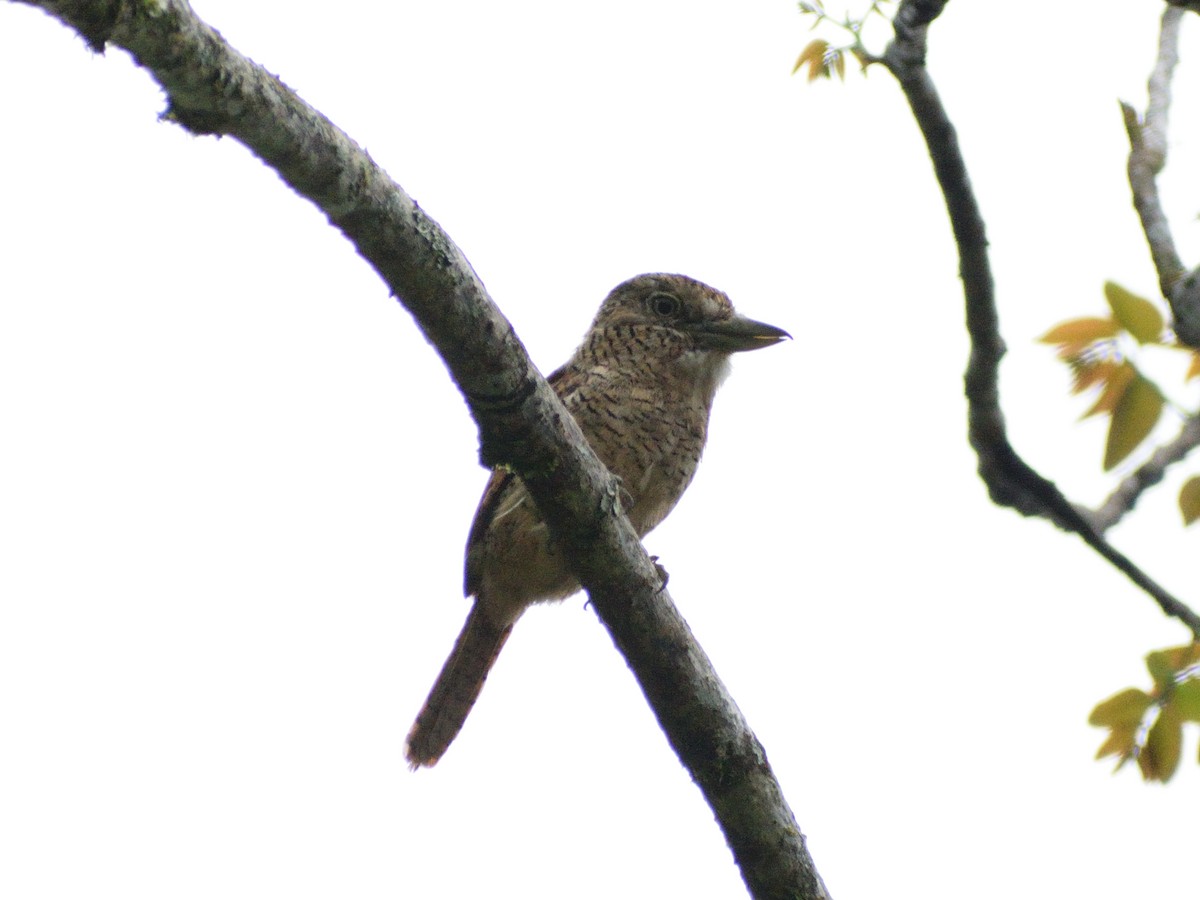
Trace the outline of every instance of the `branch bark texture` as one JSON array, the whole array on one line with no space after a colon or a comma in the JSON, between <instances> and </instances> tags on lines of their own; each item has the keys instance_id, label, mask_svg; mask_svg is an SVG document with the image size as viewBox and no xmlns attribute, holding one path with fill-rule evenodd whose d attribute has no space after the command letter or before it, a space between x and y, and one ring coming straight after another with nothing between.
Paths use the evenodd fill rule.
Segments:
<instances>
[{"instance_id":1,"label":"branch bark texture","mask_svg":"<svg viewBox=\"0 0 1200 900\"><path fill-rule=\"evenodd\" d=\"M1148 84L1148 102L1146 112L1141 118L1130 104L1122 102L1121 107L1130 147L1127 170L1134 206L1139 216L1159 279L1161 293L1171 306L1175 333L1181 343L1200 348L1200 269L1187 273L1175 245L1169 223L1159 197L1157 177L1166 165L1172 77L1178 61L1179 33L1184 13L1181 5L1166 7L1162 16L1156 59ZM1186 419L1178 437L1158 449L1149 459L1123 480L1101 506L1088 515L1094 527L1103 534L1133 509L1144 491L1160 482L1170 466L1186 458L1200 443L1200 416Z\"/></svg>"},{"instance_id":2,"label":"branch bark texture","mask_svg":"<svg viewBox=\"0 0 1200 900\"><path fill-rule=\"evenodd\" d=\"M828 897L763 749L662 586L660 576L620 508L618 488L552 390L530 362L524 348L463 255L443 230L346 135L269 73L235 52L181 0L67 2L20 0L38 6L79 32L96 51L113 44L126 50L160 83L169 100L166 117L194 133L227 135L239 141L279 173L296 192L311 200L351 241L408 310L444 360L479 426L483 464L509 466L524 480L619 650L624 654L670 742L713 808L752 896L758 898L821 898Z\"/></svg>"},{"instance_id":3,"label":"branch bark texture","mask_svg":"<svg viewBox=\"0 0 1200 900\"><path fill-rule=\"evenodd\" d=\"M1168 6L1163 12L1156 60L1148 85L1148 104L1145 114L1141 119L1130 104L1122 102L1121 109L1130 147L1127 170L1134 206L1139 216L1159 279L1160 291L1172 309L1175 332L1181 343L1200 348L1200 270L1188 273L1177 251L1168 220L1160 200L1157 177L1166 165L1168 142L1167 135L1171 100L1171 84L1178 57L1179 30L1184 13L1183 8Z\"/></svg>"},{"instance_id":4,"label":"branch bark texture","mask_svg":"<svg viewBox=\"0 0 1200 900\"><path fill-rule=\"evenodd\" d=\"M1086 517L1051 482L1026 463L1010 443L1000 402L998 379L1000 361L1004 353L984 223L970 180L956 133L925 64L928 27L944 10L947 0L902 0L894 20L895 36L880 60L899 82L925 140L946 205L958 250L971 350L964 381L968 404L968 438L979 459L979 471L993 501L1026 515L1044 517L1063 529L1078 534L1084 541L1156 600L1165 613L1181 620L1200 640L1200 616L1164 589L1103 537Z\"/></svg>"},{"instance_id":5,"label":"branch bark texture","mask_svg":"<svg viewBox=\"0 0 1200 900\"><path fill-rule=\"evenodd\" d=\"M1129 104L1121 102L1122 116L1130 144L1127 171L1135 209L1139 216L1159 279L1161 293L1172 307L1175 333L1182 343L1200 347L1200 269L1187 273L1176 249L1169 223L1160 200L1157 177L1166 164L1172 76L1178 61L1179 32L1184 12L1183 4L1168 5L1163 14L1155 62L1148 84L1149 101L1143 117ZM1097 531L1103 534L1133 510L1144 491L1161 482L1170 466L1185 459L1200 443L1200 417L1192 416L1186 420L1177 438L1157 449L1150 458L1122 481L1100 507L1087 512L1087 517Z\"/></svg>"},{"instance_id":6,"label":"branch bark texture","mask_svg":"<svg viewBox=\"0 0 1200 900\"><path fill-rule=\"evenodd\" d=\"M1200 416L1192 416L1186 420L1179 434L1171 441L1158 448L1149 459L1123 480L1103 504L1088 515L1093 525L1100 532L1106 531L1120 521L1127 513L1132 511L1144 491L1161 482L1168 468L1183 459L1200 444Z\"/></svg>"}]
</instances>

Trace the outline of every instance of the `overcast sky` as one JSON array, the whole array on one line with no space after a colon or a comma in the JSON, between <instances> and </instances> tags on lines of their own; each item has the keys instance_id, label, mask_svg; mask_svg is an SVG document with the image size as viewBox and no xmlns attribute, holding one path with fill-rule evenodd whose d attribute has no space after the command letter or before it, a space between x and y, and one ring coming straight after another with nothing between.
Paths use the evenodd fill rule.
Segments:
<instances>
[{"instance_id":1,"label":"overcast sky","mask_svg":"<svg viewBox=\"0 0 1200 900\"><path fill-rule=\"evenodd\" d=\"M1 3L0 352L0 894L6 897L742 897L745 891L720 834L583 596L529 613L516 629L463 733L436 769L410 775L401 758L402 739L462 624L461 552L482 484L474 425L435 353L346 240L235 141L197 138L158 120L163 96L120 50L94 58L70 32L34 8ZM670 572L671 592L766 748L834 897L1174 896L1195 886L1196 735L1189 733L1181 775L1165 789L1091 759L1104 734L1085 723L1092 705L1122 687L1148 684L1141 656L1188 636L1078 540L989 504L966 441L961 377L967 350L953 244L925 153L898 88L884 70L811 86L788 72L809 35L794 3L616 2L271 3L197 1L205 20L344 128L450 232L546 373L569 356L608 289L639 271L682 271L728 291L741 312L789 329L796 341L739 359L714 408L709 448L691 491L646 544ZM1014 444L1075 500L1096 505L1116 483L1101 474L1103 422L1075 423L1084 406L1037 335L1062 318L1103 312L1105 278L1152 297L1157 283L1129 199L1118 97L1144 105L1159 5L1045 3L1025 19L994 3L953 3L931 33L930 67L956 123L986 217L1008 354L1001 383ZM1190 464L1149 495L1111 538L1171 589L1196 604L1196 531L1182 531L1173 498ZM1200 28L1188 20L1174 107L1173 158L1196 159ZM1163 184L1185 262L1197 261L1200 187L1194 168L1168 171ZM1195 409L1195 391L1163 385Z\"/></svg>"}]
</instances>

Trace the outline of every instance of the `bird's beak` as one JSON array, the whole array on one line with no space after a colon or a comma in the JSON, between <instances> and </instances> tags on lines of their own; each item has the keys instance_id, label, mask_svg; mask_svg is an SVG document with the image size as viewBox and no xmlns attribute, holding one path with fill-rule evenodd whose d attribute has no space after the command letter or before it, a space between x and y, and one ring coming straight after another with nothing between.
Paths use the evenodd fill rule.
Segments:
<instances>
[{"instance_id":1,"label":"bird's beak","mask_svg":"<svg viewBox=\"0 0 1200 900\"><path fill-rule=\"evenodd\" d=\"M733 318L724 321L699 323L691 327L697 342L702 348L730 353L760 349L791 338L789 333L780 328L736 314Z\"/></svg>"}]
</instances>

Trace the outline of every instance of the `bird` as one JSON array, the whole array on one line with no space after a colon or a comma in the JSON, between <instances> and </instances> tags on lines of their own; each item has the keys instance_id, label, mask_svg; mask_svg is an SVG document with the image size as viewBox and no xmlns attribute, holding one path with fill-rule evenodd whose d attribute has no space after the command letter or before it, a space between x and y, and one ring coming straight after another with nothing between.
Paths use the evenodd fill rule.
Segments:
<instances>
[{"instance_id":1,"label":"bird","mask_svg":"<svg viewBox=\"0 0 1200 900\"><path fill-rule=\"evenodd\" d=\"M654 273L633 277L610 291L573 356L547 379L601 461L619 481L623 509L640 538L666 518L693 479L704 448L714 395L729 371L731 354L771 346L791 337L785 330L738 315L726 294L686 275ZM404 753L412 770L435 765L460 731L512 629L524 611L535 603L565 599L580 589L520 477L502 465L493 470L477 509L466 544L464 594L474 600L461 633L407 736Z\"/></svg>"}]
</instances>

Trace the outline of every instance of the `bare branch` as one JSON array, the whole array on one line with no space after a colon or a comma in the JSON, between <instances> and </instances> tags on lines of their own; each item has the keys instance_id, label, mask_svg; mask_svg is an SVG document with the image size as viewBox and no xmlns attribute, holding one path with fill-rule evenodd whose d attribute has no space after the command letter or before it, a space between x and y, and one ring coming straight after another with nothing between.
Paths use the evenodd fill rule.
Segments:
<instances>
[{"instance_id":1,"label":"bare branch","mask_svg":"<svg viewBox=\"0 0 1200 900\"><path fill-rule=\"evenodd\" d=\"M1175 332L1180 341L1191 346L1200 346L1200 270L1187 274L1176 249L1168 221L1160 201L1156 177L1166 165L1172 76L1178 61L1179 31L1184 9L1169 5L1162 16L1156 61L1148 83L1148 106L1142 120L1130 104L1122 102L1121 109L1131 148L1127 168L1134 203L1143 227L1160 282L1160 290L1172 307ZM1194 417L1187 421L1177 438L1157 450L1150 459L1124 480L1101 506L1087 515L1095 528L1103 533L1134 508L1142 492L1161 481L1168 467L1181 460L1200 443L1200 426Z\"/></svg>"},{"instance_id":2,"label":"bare branch","mask_svg":"<svg viewBox=\"0 0 1200 900\"><path fill-rule=\"evenodd\" d=\"M347 235L409 311L445 361L480 428L482 461L509 465L522 477L617 646L625 655L670 742L716 814L752 896L759 898L828 897L763 749L661 585L661 578L617 503L618 488L546 382L454 243L354 142L269 73L238 55L181 0L149 2L63 2L27 0L75 28L98 50L111 43L124 48L153 75L169 96L168 117L194 133L230 135L272 166L300 194L311 200Z\"/></svg>"},{"instance_id":3,"label":"bare branch","mask_svg":"<svg viewBox=\"0 0 1200 900\"><path fill-rule=\"evenodd\" d=\"M1135 207L1140 217L1159 279L1161 293L1171 306L1176 336L1184 344L1200 348L1200 268L1188 273L1176 250L1167 219L1159 198L1157 176L1165 166L1167 153L1167 134L1173 73L1178 60L1179 31L1184 9L1178 6L1169 6L1162 15L1157 57L1148 85L1148 104L1144 118L1140 121L1134 108L1125 102L1120 105L1131 148L1128 164L1128 175Z\"/></svg>"},{"instance_id":4,"label":"bare branch","mask_svg":"<svg viewBox=\"0 0 1200 900\"><path fill-rule=\"evenodd\" d=\"M1124 479L1102 505L1087 515L1094 528L1102 533L1116 524L1133 509L1141 495L1145 490L1161 482L1168 467L1184 458L1200 444L1200 416L1193 416L1186 421L1179 435L1170 442L1158 448L1146 462Z\"/></svg>"},{"instance_id":5,"label":"bare branch","mask_svg":"<svg viewBox=\"0 0 1200 900\"><path fill-rule=\"evenodd\" d=\"M1170 6L1163 11L1156 61L1148 83L1148 103L1145 115L1140 121L1136 111L1129 103L1121 102L1121 110L1131 148L1127 168L1135 208L1139 216L1159 279L1161 293L1172 308L1175 332L1180 341L1191 346L1200 347L1200 290L1196 290L1196 272L1185 278L1186 269L1177 251L1166 215L1159 197L1157 177L1166 164L1168 142L1167 137L1173 72L1178 61L1178 47L1180 24L1184 14L1183 9Z\"/></svg>"},{"instance_id":6,"label":"bare branch","mask_svg":"<svg viewBox=\"0 0 1200 900\"><path fill-rule=\"evenodd\" d=\"M927 28L946 6L944 0L902 0L894 21L895 37L882 56L882 63L897 78L924 137L947 208L959 254L971 351L965 378L965 391L968 401L968 436L979 460L979 471L993 501L1026 515L1046 518L1064 530L1074 532L1157 601L1166 614L1178 618L1200 639L1200 616L1165 590L1106 540L1052 483L1026 463L1009 443L999 396L998 370L1005 348L1001 338L984 223L970 181L955 131L925 66Z\"/></svg>"},{"instance_id":7,"label":"bare branch","mask_svg":"<svg viewBox=\"0 0 1200 900\"><path fill-rule=\"evenodd\" d=\"M1148 104L1142 129L1142 140L1148 160L1155 174L1159 173L1165 165L1168 147L1168 132L1171 97L1171 85L1175 68L1178 62L1178 49L1179 31L1183 13L1180 9L1166 8L1161 19L1158 51L1154 67L1148 82Z\"/></svg>"}]
</instances>

